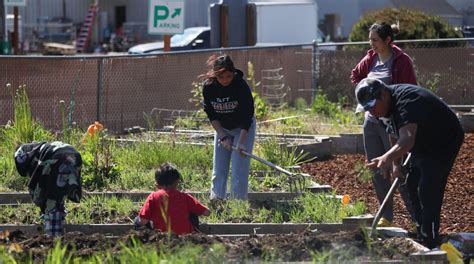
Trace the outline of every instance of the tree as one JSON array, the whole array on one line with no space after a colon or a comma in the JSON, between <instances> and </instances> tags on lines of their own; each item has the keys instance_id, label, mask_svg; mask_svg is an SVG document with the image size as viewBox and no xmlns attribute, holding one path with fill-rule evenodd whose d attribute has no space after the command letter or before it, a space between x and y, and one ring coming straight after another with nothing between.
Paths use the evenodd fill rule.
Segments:
<instances>
[{"instance_id":1,"label":"tree","mask_svg":"<svg viewBox=\"0 0 474 264\"><path fill-rule=\"evenodd\" d=\"M366 14L354 25L352 31L349 36L349 41L364 41L368 40L368 33L371 25L376 22L380 23L383 22L390 24L399 24L400 33L395 38L396 40L417 39L459 38L463 37L462 36L461 32L457 31L438 16L431 15L415 10L403 8L399 9L393 8L387 8L382 10Z\"/></svg>"}]
</instances>

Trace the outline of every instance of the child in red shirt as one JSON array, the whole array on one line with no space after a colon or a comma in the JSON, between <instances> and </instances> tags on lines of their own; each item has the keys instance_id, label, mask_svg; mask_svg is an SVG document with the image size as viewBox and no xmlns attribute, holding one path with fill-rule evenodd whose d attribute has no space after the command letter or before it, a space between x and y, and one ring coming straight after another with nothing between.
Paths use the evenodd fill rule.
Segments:
<instances>
[{"instance_id":1,"label":"child in red shirt","mask_svg":"<svg viewBox=\"0 0 474 264\"><path fill-rule=\"evenodd\" d=\"M170 231L178 235L192 233L193 231L193 226L190 220L191 215L199 216L201 215L210 216L210 210L191 195L182 192L176 189L180 179L180 174L174 166L168 163L163 163L155 173L156 187L158 190L150 194L139 214L137 221L140 226L144 226L152 222L151 226L163 232Z\"/></svg>"}]
</instances>

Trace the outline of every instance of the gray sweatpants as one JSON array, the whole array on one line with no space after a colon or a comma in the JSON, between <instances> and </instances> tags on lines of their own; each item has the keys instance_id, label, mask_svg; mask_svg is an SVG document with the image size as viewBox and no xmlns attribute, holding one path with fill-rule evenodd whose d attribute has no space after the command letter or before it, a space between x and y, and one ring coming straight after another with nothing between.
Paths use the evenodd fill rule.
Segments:
<instances>
[{"instance_id":1,"label":"gray sweatpants","mask_svg":"<svg viewBox=\"0 0 474 264\"><path fill-rule=\"evenodd\" d=\"M366 156L369 161L384 154L385 152L389 150L391 146L389 141L389 137L386 131L379 124L369 120L366 118L364 122L363 130L364 136L364 145ZM378 169L373 169L374 177L372 179L378 200L380 204L382 203L391 186L392 182L391 180L383 177ZM408 191L405 185L399 187L400 193L413 222L415 220L413 207L408 195ZM382 215L384 218L392 222L393 220L393 198L388 201L385 209Z\"/></svg>"}]
</instances>

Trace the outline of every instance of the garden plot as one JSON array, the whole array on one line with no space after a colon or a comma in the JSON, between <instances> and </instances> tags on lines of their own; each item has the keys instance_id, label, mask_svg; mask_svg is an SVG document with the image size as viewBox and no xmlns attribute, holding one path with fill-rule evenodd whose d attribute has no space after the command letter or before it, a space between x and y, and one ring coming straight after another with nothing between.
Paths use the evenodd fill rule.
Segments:
<instances>
[{"instance_id":1,"label":"garden plot","mask_svg":"<svg viewBox=\"0 0 474 264\"><path fill-rule=\"evenodd\" d=\"M378 263L382 261L390 263L404 263L413 258L413 254L425 250L410 239L402 238L390 238L374 241L368 239L367 234L360 230L336 232L308 231L295 234L265 235L254 235L236 238L198 234L178 236L147 230L131 231L128 235L117 237L107 237L102 234L86 235L79 232L67 233L59 242L45 236L31 236L19 232L3 233L0 237L0 246L8 250L0 251L0 257L10 256L22 262L35 261L51 261L53 258L62 263L75 259L95 263L158 263L162 261L204 263L269 261L300 261L327 262L351 262Z\"/></svg>"},{"instance_id":2,"label":"garden plot","mask_svg":"<svg viewBox=\"0 0 474 264\"><path fill-rule=\"evenodd\" d=\"M295 198L290 201L263 200L250 202L237 200L229 200L210 207L212 211L211 216L200 218L203 223L342 223L344 218L365 214L365 207L363 203L343 204L340 199L324 194L314 194L308 193ZM135 202L128 198L124 198L93 196L87 196L80 204L66 203L66 210L68 211L67 222L73 224L131 224L133 219L138 213L145 200ZM5 205L0 206L0 224L17 224L21 225L40 224L39 209L32 204L21 203L15 206ZM198 197L205 204L209 203L207 196Z\"/></svg>"},{"instance_id":3,"label":"garden plot","mask_svg":"<svg viewBox=\"0 0 474 264\"><path fill-rule=\"evenodd\" d=\"M63 244L56 244L52 239L14 231L20 229L38 232L41 221L37 208L30 204L0 207L0 214L7 228L3 228L0 237L0 260L14 259L25 263L45 259L50 262L69 262L69 251L76 257L85 256L89 262L157 263L161 260L220 262L224 260L303 260L324 261L383 260L404 261L413 252L393 253L392 249L406 248L403 240L388 243L389 239L371 241L366 231L359 231L359 224L343 222L352 215L359 215L366 212L363 203L342 204L339 199L324 195L306 194L295 201L283 203L267 201L247 202L230 201L212 208L214 214L210 217L200 219L206 223L201 226L207 233L215 233L218 226L232 230L246 228L245 232L229 236L230 231L221 232L219 237L199 234L178 237L168 234L161 234L150 231L131 231L131 220L136 215L143 201L135 202L130 199L87 198L80 204L68 204L68 230L89 223L92 231L97 230L105 234L115 229L127 230L129 236L107 237L103 234L67 233L63 239ZM212 146L177 145L178 137L167 136L163 143L140 140L131 144L122 144L106 140L109 136L101 132L90 137L64 123L62 133L55 134L42 128L34 119L25 95L26 100L19 99L19 104L15 103L15 124L1 128L0 161L1 168L0 187L2 191L25 191L26 179L17 176L12 159L15 143L36 140L61 140L71 144L79 150L83 158L83 186L86 191L152 190L154 186L153 172L158 165L167 161L175 163L183 176L181 189L200 191L209 189L212 161ZM254 154L283 167L290 167L301 164L307 159L296 150L280 147L279 141L270 139L257 142ZM292 119L282 126L261 126L261 131L285 134L322 133L317 122L307 122L306 118ZM251 190L289 190L285 177L271 173L250 178ZM272 226L280 234L283 230L279 225L298 225L297 234L255 235ZM346 116L339 112L337 118L344 124L354 124L352 111ZM252 171L268 169L264 165L252 161ZM389 244L390 254L386 254L384 250L375 250L379 244Z\"/></svg>"}]
</instances>

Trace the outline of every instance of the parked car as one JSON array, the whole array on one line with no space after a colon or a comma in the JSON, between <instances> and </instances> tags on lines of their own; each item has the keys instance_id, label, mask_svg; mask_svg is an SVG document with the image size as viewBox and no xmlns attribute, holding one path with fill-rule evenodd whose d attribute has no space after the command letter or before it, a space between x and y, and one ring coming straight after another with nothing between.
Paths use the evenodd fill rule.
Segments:
<instances>
[{"instance_id":1,"label":"parked car","mask_svg":"<svg viewBox=\"0 0 474 264\"><path fill-rule=\"evenodd\" d=\"M463 26L462 31L464 39L465 38L474 38L474 25L465 25L467 26ZM472 47L474 47L474 41L469 41L469 45Z\"/></svg>"},{"instance_id":2,"label":"parked car","mask_svg":"<svg viewBox=\"0 0 474 264\"><path fill-rule=\"evenodd\" d=\"M171 37L170 41L171 51L186 50L201 49L210 48L210 27L189 27L191 28L186 28L182 34L176 34ZM163 51L164 45L164 41L159 41L150 43L142 44L131 47L128 51L129 54L138 54L159 53Z\"/></svg>"}]
</instances>

